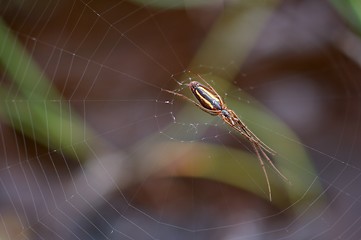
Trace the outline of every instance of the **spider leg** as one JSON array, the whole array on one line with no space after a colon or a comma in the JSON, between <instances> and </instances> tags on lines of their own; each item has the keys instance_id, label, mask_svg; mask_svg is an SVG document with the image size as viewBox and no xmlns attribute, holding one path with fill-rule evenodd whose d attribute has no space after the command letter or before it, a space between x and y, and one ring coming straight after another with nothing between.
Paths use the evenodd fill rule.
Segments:
<instances>
[{"instance_id":1,"label":"spider leg","mask_svg":"<svg viewBox=\"0 0 361 240\"><path fill-rule=\"evenodd\" d=\"M204 107L200 104L191 99L184 95L176 92L165 89L161 89L161 90L172 94L183 98L184 99L191 102L201 109L202 110L209 114L213 115L217 115L221 112L218 110L211 110Z\"/></svg>"},{"instance_id":2,"label":"spider leg","mask_svg":"<svg viewBox=\"0 0 361 240\"><path fill-rule=\"evenodd\" d=\"M264 146L260 144L262 143L258 141L257 138L255 140L252 136L250 139L249 135L248 135L243 132L244 131L242 128L242 132L240 129L236 128L235 129L248 139L252 144L256 144L258 151L260 151L263 156L269 163L272 167L287 183L291 184L291 183L288 179L288 178L283 175L280 171L274 164L273 162L266 153L266 152L270 152L266 150L268 149L264 149Z\"/></svg>"},{"instance_id":3,"label":"spider leg","mask_svg":"<svg viewBox=\"0 0 361 240\"><path fill-rule=\"evenodd\" d=\"M244 131L243 129L238 127L238 126L234 124L226 117L222 115L221 118L222 116L222 118L227 124L240 133L248 140L251 142L255 142L253 141L252 140L252 136L250 136L248 132Z\"/></svg>"},{"instance_id":4,"label":"spider leg","mask_svg":"<svg viewBox=\"0 0 361 240\"><path fill-rule=\"evenodd\" d=\"M288 179L288 178L284 176L274 164L268 156L263 150L264 149L260 149L260 150L262 154L272 167L284 180L285 181L289 184L291 184L291 183Z\"/></svg>"},{"instance_id":5,"label":"spider leg","mask_svg":"<svg viewBox=\"0 0 361 240\"><path fill-rule=\"evenodd\" d=\"M277 155L277 152L271 148L262 141L250 130L248 128L240 119L238 122L238 124L240 124L242 130L246 132L252 137L250 138L254 140L253 141L257 142L262 149L274 156Z\"/></svg>"},{"instance_id":6,"label":"spider leg","mask_svg":"<svg viewBox=\"0 0 361 240\"><path fill-rule=\"evenodd\" d=\"M262 149L274 156L274 155L278 154L275 151L258 138L240 119L235 113L233 110L228 110L232 116L234 121L238 123L239 127L249 136L247 137L249 140L252 139L257 142L258 142Z\"/></svg>"},{"instance_id":7,"label":"spider leg","mask_svg":"<svg viewBox=\"0 0 361 240\"><path fill-rule=\"evenodd\" d=\"M244 125L236 126L238 125L233 125L231 121L226 117L222 116L223 120L229 125L243 135L252 145L257 155L258 159L262 160L262 156L267 160L272 167L283 179L285 181L290 184L291 184L287 177L284 176L280 171L274 164L270 158L266 153L267 152L272 153L275 151L271 149L269 149L273 151L272 152L268 151L268 149L269 147L259 140L259 138L254 135L242 122L240 122ZM262 169L263 167L263 160L262 162ZM268 147L266 150L265 146Z\"/></svg>"},{"instance_id":8,"label":"spider leg","mask_svg":"<svg viewBox=\"0 0 361 240\"><path fill-rule=\"evenodd\" d=\"M188 101L189 101L198 106L199 104L191 99L184 95L170 90L164 89L162 87L161 91L164 91L183 98Z\"/></svg>"},{"instance_id":9,"label":"spider leg","mask_svg":"<svg viewBox=\"0 0 361 240\"><path fill-rule=\"evenodd\" d=\"M270 201L272 201L272 194L269 180L267 172L263 161L259 152L259 148L258 148L256 143L254 142L252 142L252 145L259 161L265 176L267 184L269 196ZM262 150L261 151L262 153Z\"/></svg>"},{"instance_id":10,"label":"spider leg","mask_svg":"<svg viewBox=\"0 0 361 240\"><path fill-rule=\"evenodd\" d=\"M272 196L271 191L270 184L267 172L265 167L264 162L262 159L260 152L261 150L262 155L265 156L268 161L272 163L271 165L275 168L277 169L267 155L266 155L261 147L261 145L259 145L257 141L256 141L246 133L250 133L249 132L245 132L242 128L238 128L231 123L228 118L223 117L223 118L227 124L228 124L240 133L246 138L247 138L249 142L250 142L256 154L261 166L265 176L267 184L269 194L269 198L271 202L272 200ZM280 173L278 170L276 171L279 173ZM282 174L280 175L283 177L284 177Z\"/></svg>"}]
</instances>

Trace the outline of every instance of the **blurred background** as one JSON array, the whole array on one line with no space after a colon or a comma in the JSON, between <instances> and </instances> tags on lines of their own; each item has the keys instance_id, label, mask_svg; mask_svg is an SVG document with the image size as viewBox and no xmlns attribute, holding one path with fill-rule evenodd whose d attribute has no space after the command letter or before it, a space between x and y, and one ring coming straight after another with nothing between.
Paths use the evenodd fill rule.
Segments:
<instances>
[{"instance_id":1,"label":"blurred background","mask_svg":"<svg viewBox=\"0 0 361 240\"><path fill-rule=\"evenodd\" d=\"M361 201L360 125L361 121L361 2L357 0L267 0L243 1L231 0L155 1L131 0L124 1L74 0L50 1L0 0L0 207L0 239L361 239ZM266 164L270 180L273 199L269 200L265 177L252 149L242 137L224 124L220 118L210 116L183 99L161 90L167 89L192 97L186 84L191 80L202 81L193 73L198 73L211 84L251 130L278 153L273 160L282 173L292 182L289 186Z\"/></svg>"}]
</instances>

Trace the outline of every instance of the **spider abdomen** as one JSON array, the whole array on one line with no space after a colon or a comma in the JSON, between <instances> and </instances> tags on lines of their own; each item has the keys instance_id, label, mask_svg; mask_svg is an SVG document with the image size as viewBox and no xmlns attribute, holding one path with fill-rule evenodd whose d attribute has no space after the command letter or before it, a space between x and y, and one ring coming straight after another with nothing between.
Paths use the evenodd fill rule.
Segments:
<instances>
[{"instance_id":1,"label":"spider abdomen","mask_svg":"<svg viewBox=\"0 0 361 240\"><path fill-rule=\"evenodd\" d=\"M192 81L189 85L190 89L202 106L209 110L223 110L221 101L216 93L215 93L209 88L195 81Z\"/></svg>"}]
</instances>

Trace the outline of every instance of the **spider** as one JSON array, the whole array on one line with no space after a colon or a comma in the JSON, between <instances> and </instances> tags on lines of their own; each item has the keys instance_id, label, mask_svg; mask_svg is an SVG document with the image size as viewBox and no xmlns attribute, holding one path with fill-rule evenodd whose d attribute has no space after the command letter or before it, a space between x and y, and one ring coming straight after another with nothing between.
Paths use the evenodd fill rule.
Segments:
<instances>
[{"instance_id":1,"label":"spider","mask_svg":"<svg viewBox=\"0 0 361 240\"><path fill-rule=\"evenodd\" d=\"M290 184L290 182L278 169L267 154L267 153L273 156L275 156L277 153L258 138L242 121L236 114L232 109L228 109L226 105L220 96L212 86L199 74L194 74L206 84L204 85L196 81L191 81L188 86L195 97L197 98L198 102L195 101L180 93L164 89L161 90L177 96L181 97L186 100L193 103L202 110L209 114L214 116L218 116L226 123L235 130L245 137L252 146L256 154L261 166L264 173L267 184L269 196L269 200L272 201L272 194L269 180L268 176L263 159L265 159L272 167L284 180Z\"/></svg>"}]
</instances>

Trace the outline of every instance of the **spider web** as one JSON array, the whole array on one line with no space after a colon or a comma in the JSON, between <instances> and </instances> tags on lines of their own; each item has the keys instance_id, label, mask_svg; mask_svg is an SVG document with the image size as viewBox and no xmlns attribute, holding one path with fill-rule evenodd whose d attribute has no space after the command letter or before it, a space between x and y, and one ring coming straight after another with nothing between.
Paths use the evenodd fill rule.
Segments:
<instances>
[{"instance_id":1,"label":"spider web","mask_svg":"<svg viewBox=\"0 0 361 240\"><path fill-rule=\"evenodd\" d=\"M319 1L277 3L270 1L271 17L267 19L243 60L235 59L215 59L230 50L223 45L210 45L214 55L194 58L207 43L210 34L229 9L238 5L236 1L189 2L173 1L43 1L31 1L2 1L0 7L2 18L1 37L1 146L0 185L1 239L359 239L361 235L360 186L360 99L359 68L355 53L346 46L361 46L326 3ZM167 89L192 97L186 84L191 80L202 81L192 73L199 73L217 90L224 100L258 136L278 152L274 162L293 183L289 186L267 165L274 200L269 203L266 183L260 166L247 142L218 118L205 113L182 98L163 91ZM254 27L259 18L249 18L247 24ZM339 38L335 31L348 33L349 38ZM250 34L232 32L248 40ZM232 20L244 12L234 11ZM218 36L228 32L222 26Z\"/></svg>"}]
</instances>

